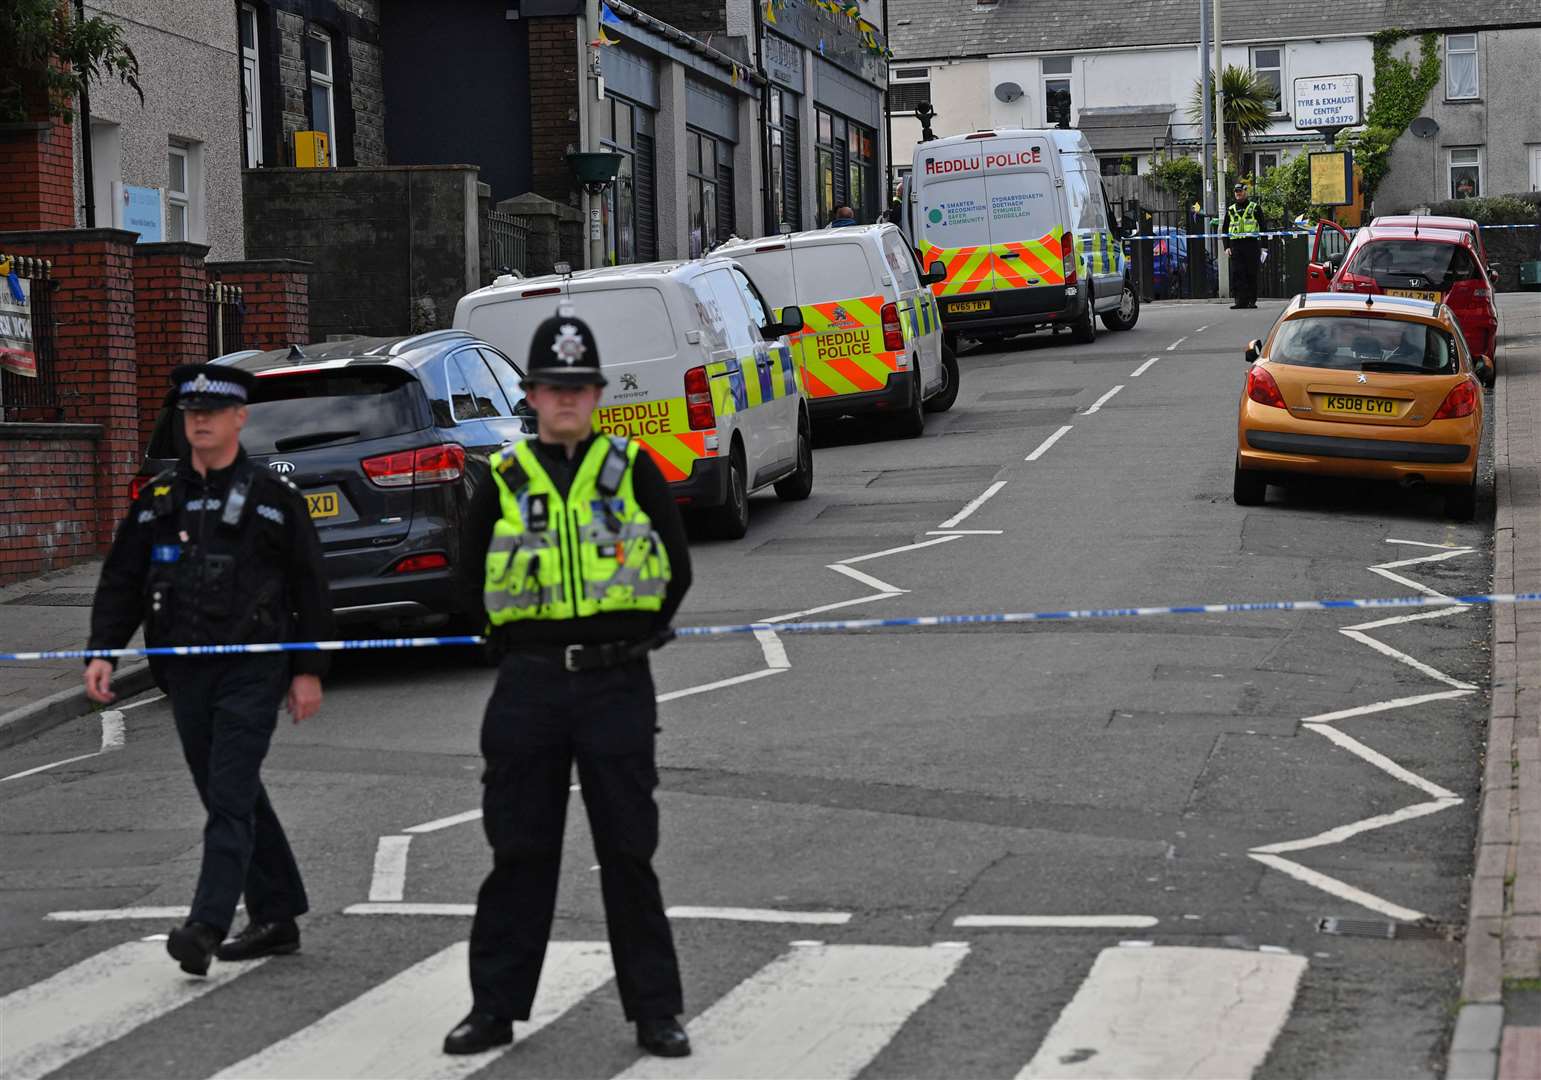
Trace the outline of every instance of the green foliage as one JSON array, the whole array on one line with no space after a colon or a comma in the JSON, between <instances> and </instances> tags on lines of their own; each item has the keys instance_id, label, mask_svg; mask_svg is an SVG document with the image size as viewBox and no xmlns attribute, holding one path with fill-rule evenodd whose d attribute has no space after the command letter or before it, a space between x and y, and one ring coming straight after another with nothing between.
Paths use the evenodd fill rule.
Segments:
<instances>
[{"instance_id":1,"label":"green foliage","mask_svg":"<svg viewBox=\"0 0 1541 1080\"><path fill-rule=\"evenodd\" d=\"M1225 138L1226 152L1230 160L1239 160L1245 143L1252 137L1267 130L1273 120L1274 100L1272 88L1250 69L1228 64L1224 69L1221 80L1225 121ZM1196 123L1202 123L1206 85L1202 80L1196 80L1189 107L1189 119Z\"/></svg>"},{"instance_id":2,"label":"green foliage","mask_svg":"<svg viewBox=\"0 0 1541 1080\"><path fill-rule=\"evenodd\" d=\"M1541 224L1541 196L1502 195L1490 197L1448 200L1430 207L1430 214L1471 218L1483 225L1514 224Z\"/></svg>"},{"instance_id":3,"label":"green foliage","mask_svg":"<svg viewBox=\"0 0 1541 1080\"><path fill-rule=\"evenodd\" d=\"M91 81L111 76L135 90L143 104L143 93L138 82L139 65L119 26L100 17L77 20L66 0L6 0L0 7L0 122L15 122L38 118L32 112L38 95L44 100L48 117L72 121L74 99Z\"/></svg>"},{"instance_id":4,"label":"green foliage","mask_svg":"<svg viewBox=\"0 0 1541 1080\"><path fill-rule=\"evenodd\" d=\"M1286 228L1298 217L1304 215L1309 221L1328 216L1327 208L1314 206L1310 200L1309 154L1301 153L1286 160L1253 181L1253 197L1260 205L1261 211L1273 227Z\"/></svg>"},{"instance_id":5,"label":"green foliage","mask_svg":"<svg viewBox=\"0 0 1541 1080\"><path fill-rule=\"evenodd\" d=\"M1160 159L1154 163L1149 175L1153 184L1160 190L1173 194L1184 209L1200 201L1203 188L1203 169L1200 160L1191 157L1180 156L1172 158Z\"/></svg>"},{"instance_id":6,"label":"green foliage","mask_svg":"<svg viewBox=\"0 0 1541 1080\"><path fill-rule=\"evenodd\" d=\"M1371 36L1374 68L1374 90L1366 111L1366 126L1362 132L1350 133L1341 141L1354 150L1355 161L1361 172L1366 201L1370 201L1387 172L1392 147L1422 110L1429 94L1438 83L1441 71L1437 34L1422 34L1417 62L1393 56L1393 47L1409 35L1400 30L1388 30Z\"/></svg>"}]
</instances>

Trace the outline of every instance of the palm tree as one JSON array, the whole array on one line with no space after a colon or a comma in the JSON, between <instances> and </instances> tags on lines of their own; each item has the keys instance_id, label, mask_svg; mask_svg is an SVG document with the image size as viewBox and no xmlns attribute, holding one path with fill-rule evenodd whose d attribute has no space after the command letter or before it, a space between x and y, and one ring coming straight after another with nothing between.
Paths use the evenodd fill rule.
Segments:
<instances>
[{"instance_id":1,"label":"palm tree","mask_svg":"<svg viewBox=\"0 0 1541 1080\"><path fill-rule=\"evenodd\" d=\"M1265 131L1270 126L1277 104L1274 89L1253 71L1228 64L1224 69L1221 85L1224 97L1225 142L1228 161L1239 164L1244 144L1253 136ZM1202 123L1204 86L1201 80L1196 81L1188 113L1191 122Z\"/></svg>"}]
</instances>

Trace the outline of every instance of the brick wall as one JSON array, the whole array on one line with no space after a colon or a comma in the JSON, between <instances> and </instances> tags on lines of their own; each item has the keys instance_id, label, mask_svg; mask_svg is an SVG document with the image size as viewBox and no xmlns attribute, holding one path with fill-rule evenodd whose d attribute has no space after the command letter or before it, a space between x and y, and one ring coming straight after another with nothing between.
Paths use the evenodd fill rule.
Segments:
<instances>
[{"instance_id":1,"label":"brick wall","mask_svg":"<svg viewBox=\"0 0 1541 1080\"><path fill-rule=\"evenodd\" d=\"M80 424L0 424L0 585L52 571L97 555L98 494L94 481L100 427Z\"/></svg>"},{"instance_id":2,"label":"brick wall","mask_svg":"<svg viewBox=\"0 0 1541 1080\"><path fill-rule=\"evenodd\" d=\"M631 5L659 20L702 39L708 31L722 33L727 25L726 4L721 0L637 0Z\"/></svg>"},{"instance_id":3,"label":"brick wall","mask_svg":"<svg viewBox=\"0 0 1541 1080\"><path fill-rule=\"evenodd\" d=\"M567 152L581 148L578 111L580 101L576 20L571 18L530 18L528 31L531 131L532 189L542 196L567 205L578 205L578 189L566 158Z\"/></svg>"},{"instance_id":4,"label":"brick wall","mask_svg":"<svg viewBox=\"0 0 1541 1080\"><path fill-rule=\"evenodd\" d=\"M312 340L309 328L310 308L310 263L286 259L256 259L237 262L222 262L206 264L210 277L242 288L245 310L243 328L244 348L263 350L281 348L297 343L306 344Z\"/></svg>"},{"instance_id":5,"label":"brick wall","mask_svg":"<svg viewBox=\"0 0 1541 1080\"><path fill-rule=\"evenodd\" d=\"M74 199L72 127L62 123L40 122L14 125L0 131L0 231L74 228L76 222Z\"/></svg>"},{"instance_id":6,"label":"brick wall","mask_svg":"<svg viewBox=\"0 0 1541 1080\"><path fill-rule=\"evenodd\" d=\"M171 370L180 364L201 363L208 358L206 246L191 243L175 242L137 245L135 249L134 278L134 320L137 375L138 443L141 449L147 444L167 389Z\"/></svg>"}]
</instances>

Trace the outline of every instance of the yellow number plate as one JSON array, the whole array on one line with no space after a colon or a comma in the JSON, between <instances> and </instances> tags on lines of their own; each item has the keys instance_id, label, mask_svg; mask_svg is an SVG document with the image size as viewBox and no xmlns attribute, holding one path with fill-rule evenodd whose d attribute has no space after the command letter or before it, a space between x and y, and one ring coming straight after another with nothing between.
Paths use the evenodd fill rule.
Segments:
<instances>
[{"instance_id":1,"label":"yellow number plate","mask_svg":"<svg viewBox=\"0 0 1541 1080\"><path fill-rule=\"evenodd\" d=\"M991 301L987 299L950 303L947 308L949 314L989 311L991 307Z\"/></svg>"},{"instance_id":2,"label":"yellow number plate","mask_svg":"<svg viewBox=\"0 0 1541 1080\"><path fill-rule=\"evenodd\" d=\"M1387 399L1347 395L1324 395L1322 399L1322 412L1354 415L1393 416L1397 415L1397 402L1392 399Z\"/></svg>"},{"instance_id":3,"label":"yellow number plate","mask_svg":"<svg viewBox=\"0 0 1541 1080\"><path fill-rule=\"evenodd\" d=\"M313 519L339 516L340 511L337 491L326 491L305 495L308 510L310 515Z\"/></svg>"},{"instance_id":4,"label":"yellow number plate","mask_svg":"<svg viewBox=\"0 0 1541 1080\"><path fill-rule=\"evenodd\" d=\"M1441 300L1441 293L1437 290L1393 289L1386 289L1386 295L1419 299L1437 303Z\"/></svg>"}]
</instances>

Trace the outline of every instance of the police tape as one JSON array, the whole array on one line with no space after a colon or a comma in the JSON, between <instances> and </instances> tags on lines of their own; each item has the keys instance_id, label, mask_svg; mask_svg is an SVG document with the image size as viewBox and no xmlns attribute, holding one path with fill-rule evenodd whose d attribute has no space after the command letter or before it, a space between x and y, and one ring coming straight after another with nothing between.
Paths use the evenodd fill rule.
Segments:
<instances>
[{"instance_id":1,"label":"police tape","mask_svg":"<svg viewBox=\"0 0 1541 1080\"><path fill-rule=\"evenodd\" d=\"M1174 227L1170 233L1124 235L1120 239L1124 241L1137 241L1170 240L1176 238L1195 239L1250 239L1280 237L1289 238L1298 237L1305 238L1314 236L1314 230L1286 230L1260 231L1236 234L1220 232L1189 233ZM1541 224L1531 223L1482 225L1480 229L1485 232L1492 230L1541 228ZM1360 227L1353 227L1342 230L1349 235L1356 233Z\"/></svg>"},{"instance_id":2,"label":"police tape","mask_svg":"<svg viewBox=\"0 0 1541 1080\"><path fill-rule=\"evenodd\" d=\"M1264 601L1002 613L942 615L803 622L769 622L677 627L673 634L679 639L715 637L762 633L834 633L870 630L970 626L1177 615L1235 614L1397 608L1462 608L1475 605L1507 605L1541 602L1541 592L1524 593L1278 601ZM487 639L473 635L461 635L219 645L171 646L113 649L53 650L29 652L0 652L0 661L24 661L214 656L292 652L325 652L483 645Z\"/></svg>"}]
</instances>

